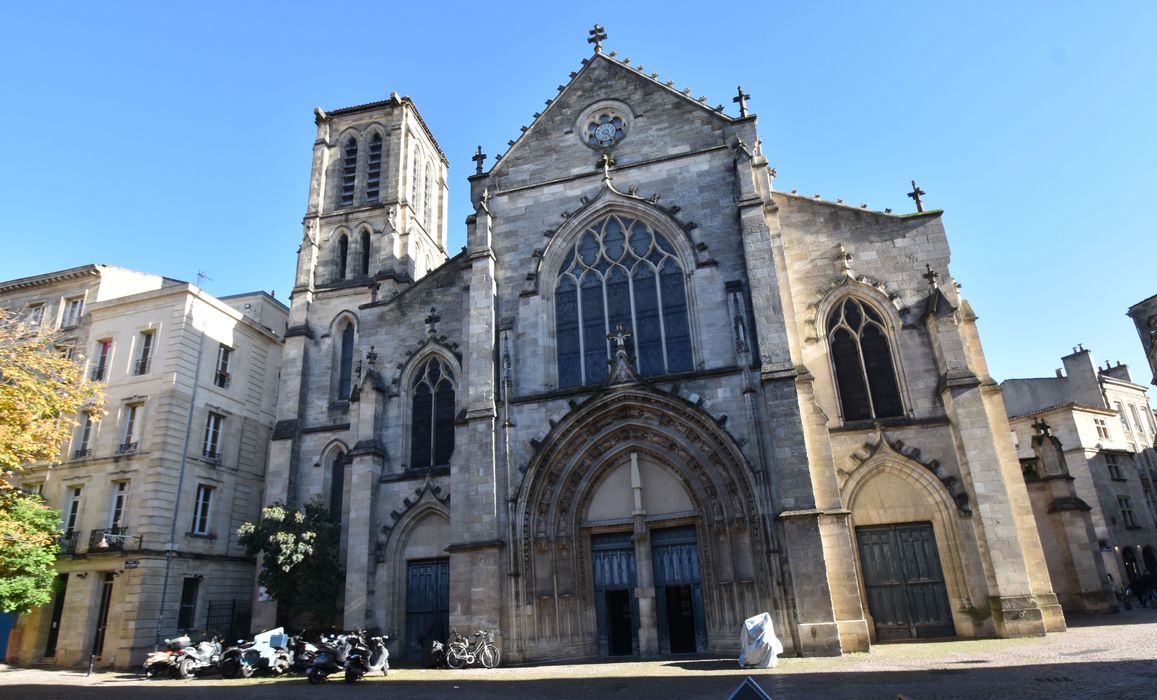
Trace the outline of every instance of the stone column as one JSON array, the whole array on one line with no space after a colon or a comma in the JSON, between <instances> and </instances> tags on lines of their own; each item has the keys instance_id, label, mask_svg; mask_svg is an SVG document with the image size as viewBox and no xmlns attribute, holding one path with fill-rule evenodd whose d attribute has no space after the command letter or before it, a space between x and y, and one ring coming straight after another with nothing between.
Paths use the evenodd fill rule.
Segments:
<instances>
[{"instance_id":1,"label":"stone column","mask_svg":"<svg viewBox=\"0 0 1157 700\"><path fill-rule=\"evenodd\" d=\"M495 259L491 244L491 215L485 201L479 203L476 214L468 219L468 255L471 265L469 280L469 317L466 327L463 379L460 389L460 405L465 408L465 418L457 425L456 436L462 440L456 445L451 465L451 489L452 499L450 582L450 625L465 633L477 629L497 631L499 637L496 641L501 646L501 608L506 584L502 556L503 541L498 499L496 425L496 302Z\"/></svg>"},{"instance_id":2,"label":"stone column","mask_svg":"<svg viewBox=\"0 0 1157 700\"><path fill-rule=\"evenodd\" d=\"M633 542L635 546L636 568L636 583L635 592L639 613L639 622L638 635L640 655L644 657L654 656L659 653L657 630L657 618L653 566L649 533L646 524L646 512L642 506L642 484L636 453L631 453L630 473L634 502L633 516L634 522Z\"/></svg>"},{"instance_id":3,"label":"stone column","mask_svg":"<svg viewBox=\"0 0 1157 700\"><path fill-rule=\"evenodd\" d=\"M766 159L761 155L753 125L748 133L740 133L736 156L736 176L739 213L756 336L758 341L762 402L760 408L768 420L770 445L764 450L771 502L762 507L777 516L787 563L782 572L789 600L782 603L794 609L797 631L792 636L801 653L817 655L839 654L845 640L849 651L868 649L867 625L857 596L848 595L856 583L850 532L841 502L824 417L810 394L810 378L797 353L800 346L788 276L788 266L775 203L771 195Z\"/></svg>"}]
</instances>

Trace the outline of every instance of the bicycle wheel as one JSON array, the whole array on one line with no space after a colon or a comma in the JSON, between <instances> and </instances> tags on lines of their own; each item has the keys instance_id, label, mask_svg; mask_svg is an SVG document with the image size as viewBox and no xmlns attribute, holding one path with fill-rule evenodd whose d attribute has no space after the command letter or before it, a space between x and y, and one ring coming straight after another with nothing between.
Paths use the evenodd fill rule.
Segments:
<instances>
[{"instance_id":1,"label":"bicycle wheel","mask_svg":"<svg viewBox=\"0 0 1157 700\"><path fill-rule=\"evenodd\" d=\"M461 669L466 665L467 657L465 651L452 645L447 651L446 656L446 663L449 668L456 669Z\"/></svg>"},{"instance_id":2,"label":"bicycle wheel","mask_svg":"<svg viewBox=\"0 0 1157 700\"><path fill-rule=\"evenodd\" d=\"M490 669L497 667L500 662L500 651L493 643L486 643L480 653L480 659L481 663L485 668Z\"/></svg>"}]
</instances>

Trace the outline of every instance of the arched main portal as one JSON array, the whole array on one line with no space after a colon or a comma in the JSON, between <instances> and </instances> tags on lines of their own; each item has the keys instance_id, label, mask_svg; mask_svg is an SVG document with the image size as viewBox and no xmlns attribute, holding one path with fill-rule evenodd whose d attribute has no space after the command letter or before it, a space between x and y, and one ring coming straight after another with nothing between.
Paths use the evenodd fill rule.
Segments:
<instances>
[{"instance_id":1,"label":"arched main portal","mask_svg":"<svg viewBox=\"0 0 1157 700\"><path fill-rule=\"evenodd\" d=\"M753 611L775 610L766 536L751 472L733 440L697 407L675 397L638 388L610 390L589 400L557 424L526 471L517 504L516 543L518 603L523 611L519 641L524 658L736 650L738 624Z\"/></svg>"}]
</instances>

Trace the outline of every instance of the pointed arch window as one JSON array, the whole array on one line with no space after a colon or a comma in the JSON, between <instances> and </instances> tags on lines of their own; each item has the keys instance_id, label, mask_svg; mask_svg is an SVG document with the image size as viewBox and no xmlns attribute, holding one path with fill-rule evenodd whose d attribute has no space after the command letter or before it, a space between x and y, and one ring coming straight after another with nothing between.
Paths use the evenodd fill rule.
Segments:
<instances>
[{"instance_id":1,"label":"pointed arch window","mask_svg":"<svg viewBox=\"0 0 1157 700\"><path fill-rule=\"evenodd\" d=\"M431 215L433 207L433 186L434 180L432 164L428 161L425 166L424 183L423 207L422 218L423 224L427 231L431 231Z\"/></svg>"},{"instance_id":2,"label":"pointed arch window","mask_svg":"<svg viewBox=\"0 0 1157 700\"><path fill-rule=\"evenodd\" d=\"M352 372L355 330L352 324L347 323L342 330L340 341L338 385L338 400L348 400L350 395L352 386Z\"/></svg>"},{"instance_id":3,"label":"pointed arch window","mask_svg":"<svg viewBox=\"0 0 1157 700\"><path fill-rule=\"evenodd\" d=\"M375 202L379 199L382 158L382 136L375 133L371 139L369 146L367 164L366 193L366 202Z\"/></svg>"},{"instance_id":4,"label":"pointed arch window","mask_svg":"<svg viewBox=\"0 0 1157 700\"><path fill-rule=\"evenodd\" d=\"M348 260L349 252L349 238L344 233L338 236L337 247L337 279L345 279L347 275Z\"/></svg>"},{"instance_id":5,"label":"pointed arch window","mask_svg":"<svg viewBox=\"0 0 1157 700\"><path fill-rule=\"evenodd\" d=\"M358 271L360 275L368 275L369 273L371 254L371 234L367 231L363 230L360 235L359 266Z\"/></svg>"},{"instance_id":6,"label":"pointed arch window","mask_svg":"<svg viewBox=\"0 0 1157 700\"><path fill-rule=\"evenodd\" d=\"M353 205L355 192L358 149L357 141L352 136L346 143L343 150L340 202L342 206Z\"/></svg>"},{"instance_id":7,"label":"pointed arch window","mask_svg":"<svg viewBox=\"0 0 1157 700\"><path fill-rule=\"evenodd\" d=\"M345 472L346 460L346 453L339 449L332 453L329 465L329 493L328 506L330 518L334 522L341 523L344 506Z\"/></svg>"},{"instance_id":8,"label":"pointed arch window","mask_svg":"<svg viewBox=\"0 0 1157 700\"><path fill-rule=\"evenodd\" d=\"M887 328L881 315L869 305L850 296L837 305L829 315L826 326L829 345L835 372L838 392L845 421L902 416L903 410Z\"/></svg>"},{"instance_id":9,"label":"pointed arch window","mask_svg":"<svg viewBox=\"0 0 1157 700\"><path fill-rule=\"evenodd\" d=\"M448 464L454 448L455 384L454 375L445 362L433 356L416 373L411 386L412 405L411 426L411 447L410 468L425 468Z\"/></svg>"},{"instance_id":10,"label":"pointed arch window","mask_svg":"<svg viewBox=\"0 0 1157 700\"><path fill-rule=\"evenodd\" d=\"M584 230L565 255L556 284L555 305L559 388L596 384L606 378L611 349L607 336L619 323L630 331L637 371L646 377L692 370L692 355L684 272L671 241L641 221L612 214Z\"/></svg>"}]
</instances>

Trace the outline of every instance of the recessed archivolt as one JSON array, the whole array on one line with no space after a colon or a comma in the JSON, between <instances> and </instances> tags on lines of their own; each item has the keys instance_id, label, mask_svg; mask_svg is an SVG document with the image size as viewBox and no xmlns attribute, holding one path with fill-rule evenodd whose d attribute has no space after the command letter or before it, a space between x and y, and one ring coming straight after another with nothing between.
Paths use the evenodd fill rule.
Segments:
<instances>
[{"instance_id":1,"label":"recessed archivolt","mask_svg":"<svg viewBox=\"0 0 1157 700\"><path fill-rule=\"evenodd\" d=\"M605 467L624 462L633 451L667 468L684 486L705 520L729 523L754 521L759 511L747 461L729 435L697 407L673 397L636 388L607 393L572 411L556 425L527 469L519 494L520 535L528 556L531 540L573 537L581 526L582 516Z\"/></svg>"}]
</instances>

